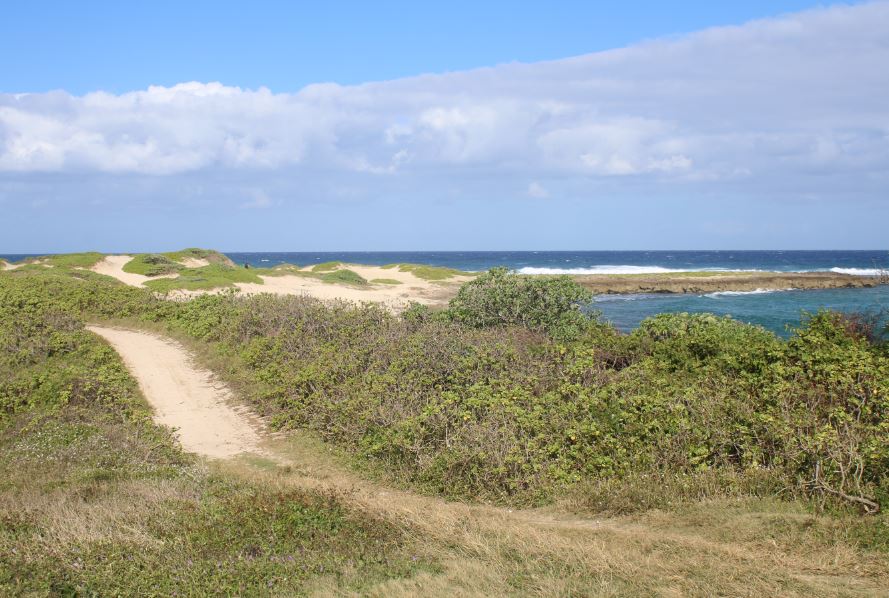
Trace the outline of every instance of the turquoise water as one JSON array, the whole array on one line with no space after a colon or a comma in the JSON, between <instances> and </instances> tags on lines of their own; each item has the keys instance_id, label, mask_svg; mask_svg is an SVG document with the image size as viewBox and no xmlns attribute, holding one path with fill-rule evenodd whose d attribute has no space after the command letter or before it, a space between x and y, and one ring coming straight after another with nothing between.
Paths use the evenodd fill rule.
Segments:
<instances>
[{"instance_id":1,"label":"turquoise water","mask_svg":"<svg viewBox=\"0 0 889 598\"><path fill-rule=\"evenodd\" d=\"M601 311L604 319L612 322L619 328L626 331L636 327L644 319L654 314L671 312L710 313L731 316L738 320L763 326L783 336L788 336L788 326L798 326L803 311L814 312L824 308L847 312L864 312L883 315L882 320L886 322L886 312L889 308L889 285L871 288L851 289L798 290L746 294L716 293L701 295L684 294L632 295L610 295L597 297L591 308Z\"/></svg>"}]
</instances>

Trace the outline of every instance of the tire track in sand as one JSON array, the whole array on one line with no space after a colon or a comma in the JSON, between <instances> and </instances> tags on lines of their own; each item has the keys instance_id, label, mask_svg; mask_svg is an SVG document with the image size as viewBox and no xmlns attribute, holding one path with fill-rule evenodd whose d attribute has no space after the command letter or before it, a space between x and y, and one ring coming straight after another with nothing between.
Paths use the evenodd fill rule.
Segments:
<instances>
[{"instance_id":1,"label":"tire track in sand","mask_svg":"<svg viewBox=\"0 0 889 598\"><path fill-rule=\"evenodd\" d=\"M174 341L148 333L91 325L86 328L105 339L118 352L138 383L145 397L154 409L156 422L176 429L179 441L186 450L213 458L226 458L245 453L263 454L260 448L260 434L248 415L230 405L231 393L224 385L215 380L212 373L195 365L184 347Z\"/></svg>"}]
</instances>

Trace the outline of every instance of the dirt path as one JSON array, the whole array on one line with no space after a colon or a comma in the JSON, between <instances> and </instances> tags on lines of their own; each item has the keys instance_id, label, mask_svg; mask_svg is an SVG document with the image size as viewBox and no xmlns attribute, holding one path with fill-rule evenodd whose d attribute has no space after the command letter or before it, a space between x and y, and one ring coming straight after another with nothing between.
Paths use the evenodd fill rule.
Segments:
<instances>
[{"instance_id":1,"label":"dirt path","mask_svg":"<svg viewBox=\"0 0 889 598\"><path fill-rule=\"evenodd\" d=\"M88 327L118 350L157 413L157 422L176 427L184 448L215 459L222 470L263 483L332 491L359 508L398 523L411 531L416 552L441 564L441 570L382 583L370 596L486 596L490 595L595 596L634 595L668 596L757 595L812 596L876 596L889 584L889 577L881 560L865 559L842 543L830 548L780 545L769 539L769 521L781 517L772 511L757 512L717 504L685 517L665 511L635 518L599 519L578 516L556 509L513 509L457 502L389 488L360 477L338 463L324 446L299 433L286 440L265 435L257 418L231 404L232 393L207 370L196 365L184 346L150 333L97 326ZM320 587L313 593L343 595L342 588ZM800 515L791 514L780 525L793 524ZM229 458L252 453L261 457Z\"/></svg>"},{"instance_id":2,"label":"dirt path","mask_svg":"<svg viewBox=\"0 0 889 598\"><path fill-rule=\"evenodd\" d=\"M175 342L145 333L89 325L89 330L105 338L118 352L137 380L143 393L155 411L155 420L160 424L177 429L178 439L186 450L213 458L223 458L245 453L260 453L260 436L248 413L230 406L231 395L225 386L215 381L211 373L195 366L183 347Z\"/></svg>"}]
</instances>

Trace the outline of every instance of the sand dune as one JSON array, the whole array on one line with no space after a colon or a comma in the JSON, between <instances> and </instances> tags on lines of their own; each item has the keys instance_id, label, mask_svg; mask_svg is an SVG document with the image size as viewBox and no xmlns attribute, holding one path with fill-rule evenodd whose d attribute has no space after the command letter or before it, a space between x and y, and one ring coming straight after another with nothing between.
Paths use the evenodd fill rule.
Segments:
<instances>
[{"instance_id":1,"label":"sand dune","mask_svg":"<svg viewBox=\"0 0 889 598\"><path fill-rule=\"evenodd\" d=\"M197 268L209 265L210 262L208 260L200 258L185 257L176 261L188 268Z\"/></svg>"},{"instance_id":2,"label":"sand dune","mask_svg":"<svg viewBox=\"0 0 889 598\"><path fill-rule=\"evenodd\" d=\"M176 278L175 274L150 277L138 274L125 272L122 268L134 257L130 255L107 255L90 269L94 272L113 277L130 286L144 286L144 282L155 279L162 278Z\"/></svg>"},{"instance_id":3,"label":"sand dune","mask_svg":"<svg viewBox=\"0 0 889 598\"><path fill-rule=\"evenodd\" d=\"M398 311L411 302L433 305L445 304L455 293L460 284L470 278L464 277L455 277L444 282L433 282L422 279L409 272L401 272L397 268L385 269L381 267L344 265L367 280L382 279L395 280L401 284L372 283L361 286L351 286L323 281L317 278L296 275L260 276L263 283L234 283L243 294L305 295L324 300L344 300L358 302L381 302ZM134 257L130 255L109 255L92 267L92 271L112 277L130 286L143 287L147 281L162 278L176 278L176 274L152 277L125 272L122 268ZM223 289L205 290L175 290L170 295L174 298L183 299L205 294L219 292ZM206 266L206 260L186 258L181 263L190 267Z\"/></svg>"}]
</instances>

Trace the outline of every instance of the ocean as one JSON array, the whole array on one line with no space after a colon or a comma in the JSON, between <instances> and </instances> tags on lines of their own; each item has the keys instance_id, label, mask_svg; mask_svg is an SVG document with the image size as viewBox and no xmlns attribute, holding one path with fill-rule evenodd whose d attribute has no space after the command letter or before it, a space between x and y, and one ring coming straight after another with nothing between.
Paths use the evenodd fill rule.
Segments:
<instances>
[{"instance_id":1,"label":"ocean","mask_svg":"<svg viewBox=\"0 0 889 598\"><path fill-rule=\"evenodd\" d=\"M339 252L251 253L225 252L235 262L267 267L282 263L309 265L329 261L382 265L399 262L421 263L479 272L500 265L528 274L662 273L701 270L755 270L788 272L829 271L860 275L874 274L889 267L889 250L871 251L543 251L495 252ZM823 308L848 312L889 313L889 285L874 288L735 293L631 295L603 295L595 298L591 307L622 330L629 331L650 315L669 312L712 313L731 316L741 321L760 325L782 336L788 336L790 328L799 325L804 312L814 313Z\"/></svg>"},{"instance_id":2,"label":"ocean","mask_svg":"<svg viewBox=\"0 0 889 598\"><path fill-rule=\"evenodd\" d=\"M889 267L889 251L791 251L573 251L321 252L224 252L236 263L262 268L289 262L303 266L329 261L340 261L372 265L382 265L399 262L421 263L470 271L483 271L496 266L504 266L524 273L573 274L616 273L662 273L701 270L755 270L790 272L829 271L860 275L875 274ZM609 295L596 297L591 306L622 330L630 330L651 315L667 312L707 312L732 316L739 320L763 326L781 335L787 335L789 327L798 325L803 313L825 308L848 312L889 313L889 285L864 289L796 290L789 291L674 295ZM0 258L16 261L26 256L0 254Z\"/></svg>"}]
</instances>

